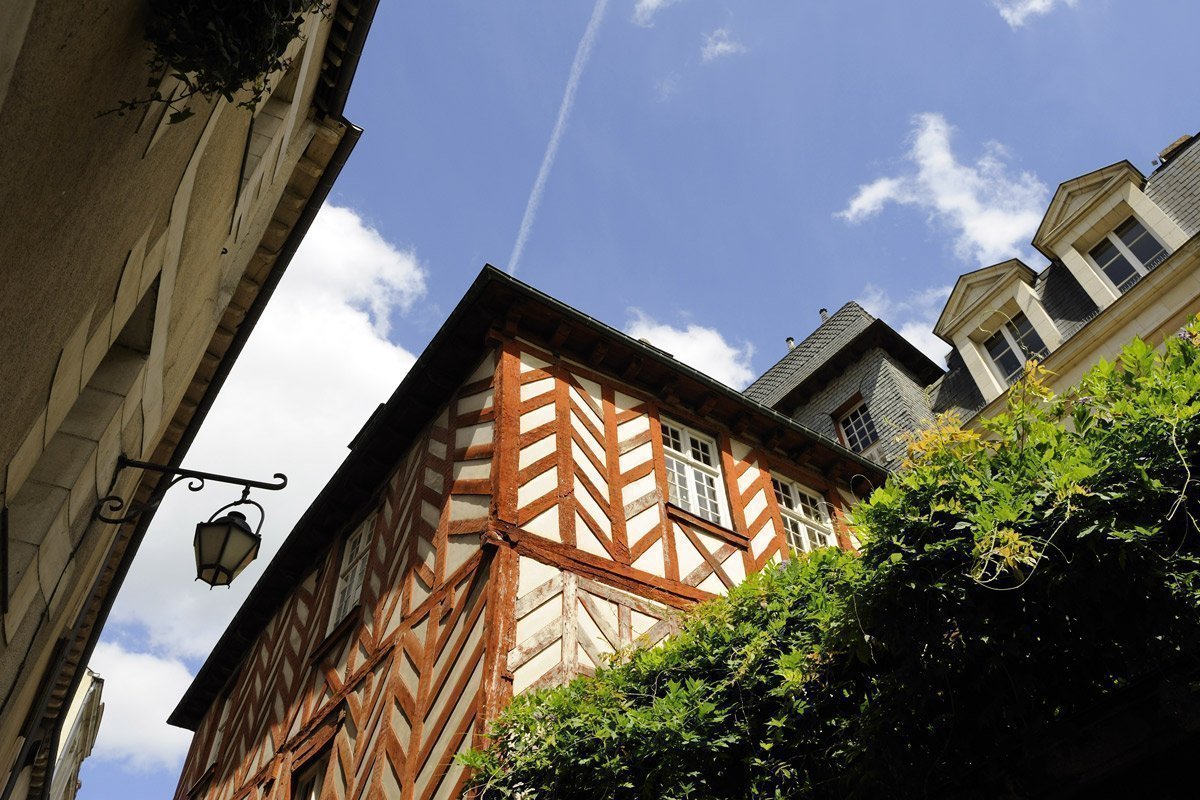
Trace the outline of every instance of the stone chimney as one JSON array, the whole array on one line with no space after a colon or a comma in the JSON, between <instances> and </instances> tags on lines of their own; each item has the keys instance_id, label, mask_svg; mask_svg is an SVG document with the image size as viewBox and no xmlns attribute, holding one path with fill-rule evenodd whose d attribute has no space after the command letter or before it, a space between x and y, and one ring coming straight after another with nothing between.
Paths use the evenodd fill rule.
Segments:
<instances>
[{"instance_id":1,"label":"stone chimney","mask_svg":"<svg viewBox=\"0 0 1200 800\"><path fill-rule=\"evenodd\" d=\"M787 348L789 352L795 348L795 339L790 336L786 338L786 342Z\"/></svg>"},{"instance_id":2,"label":"stone chimney","mask_svg":"<svg viewBox=\"0 0 1200 800\"><path fill-rule=\"evenodd\" d=\"M819 315L822 323L826 322L829 318L828 310L825 308L819 308Z\"/></svg>"}]
</instances>

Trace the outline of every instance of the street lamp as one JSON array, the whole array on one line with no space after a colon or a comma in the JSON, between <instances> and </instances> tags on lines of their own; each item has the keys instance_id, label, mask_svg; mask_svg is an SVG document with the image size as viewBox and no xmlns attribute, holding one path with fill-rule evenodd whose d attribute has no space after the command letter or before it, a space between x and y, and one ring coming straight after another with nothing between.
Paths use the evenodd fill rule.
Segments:
<instances>
[{"instance_id":1,"label":"street lamp","mask_svg":"<svg viewBox=\"0 0 1200 800\"><path fill-rule=\"evenodd\" d=\"M286 475L275 473L276 484L230 476L171 467L129 459L121 454L113 480L113 486L122 468L131 467L170 476L171 480L164 486L156 486L149 503L131 506L122 516L110 516L125 508L125 501L118 495L112 494L100 499L93 511L93 518L109 524L121 524L135 520L145 511L157 508L168 490L181 480L189 480L187 487L192 492L200 491L208 480L243 486L241 498L220 508L207 520L196 525L194 539L197 579L213 586L226 586L257 557L261 541L260 532L266 513L258 502L249 499L250 488L259 488L272 491L284 488L287 483ZM252 528L245 514L234 508L243 505L253 506L258 510L259 518L257 526Z\"/></svg>"}]
</instances>

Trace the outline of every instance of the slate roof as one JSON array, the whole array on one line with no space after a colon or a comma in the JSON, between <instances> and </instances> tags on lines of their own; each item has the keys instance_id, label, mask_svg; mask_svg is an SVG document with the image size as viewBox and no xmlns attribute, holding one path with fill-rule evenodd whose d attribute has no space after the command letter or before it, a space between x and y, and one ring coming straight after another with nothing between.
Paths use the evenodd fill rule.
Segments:
<instances>
[{"instance_id":1,"label":"slate roof","mask_svg":"<svg viewBox=\"0 0 1200 800\"><path fill-rule=\"evenodd\" d=\"M1198 133L1186 143L1173 149L1166 162L1147 179L1144 193L1162 208L1183 230L1189 236L1196 235L1200 230L1200 146L1195 146L1200 137Z\"/></svg>"},{"instance_id":2,"label":"slate roof","mask_svg":"<svg viewBox=\"0 0 1200 800\"><path fill-rule=\"evenodd\" d=\"M1038 275L1034 285L1034 290L1046 311L1053 320L1060 332L1064 341L1072 336L1088 321L1097 315L1100 309L1074 277L1066 266L1059 262L1053 262Z\"/></svg>"},{"instance_id":3,"label":"slate roof","mask_svg":"<svg viewBox=\"0 0 1200 800\"><path fill-rule=\"evenodd\" d=\"M794 387L808 377L877 319L851 300L840 309L744 390L745 395L765 405L773 407Z\"/></svg>"}]
</instances>

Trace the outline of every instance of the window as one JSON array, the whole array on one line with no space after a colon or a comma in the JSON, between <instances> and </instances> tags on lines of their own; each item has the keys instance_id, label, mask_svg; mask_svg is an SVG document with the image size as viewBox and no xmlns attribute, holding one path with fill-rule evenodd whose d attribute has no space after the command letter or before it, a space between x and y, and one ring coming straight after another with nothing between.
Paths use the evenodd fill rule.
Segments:
<instances>
[{"instance_id":1,"label":"window","mask_svg":"<svg viewBox=\"0 0 1200 800\"><path fill-rule=\"evenodd\" d=\"M319 800L326 766L326 757L317 759L294 775L291 796L291 800Z\"/></svg>"},{"instance_id":2,"label":"window","mask_svg":"<svg viewBox=\"0 0 1200 800\"><path fill-rule=\"evenodd\" d=\"M331 629L347 615L358 603L368 559L370 536L374 518L370 516L347 540L343 553L334 605L334 610L330 623Z\"/></svg>"},{"instance_id":3,"label":"window","mask_svg":"<svg viewBox=\"0 0 1200 800\"><path fill-rule=\"evenodd\" d=\"M772 476L772 484L776 500L779 505L789 547L793 552L808 552L819 547L833 546L837 544L825 501L808 489L788 480Z\"/></svg>"},{"instance_id":4,"label":"window","mask_svg":"<svg viewBox=\"0 0 1200 800\"><path fill-rule=\"evenodd\" d=\"M1049 351L1023 312L1018 312L1003 324L1000 329L984 342L984 346L1003 379L1009 384L1013 383L1023 372L1026 362L1031 359L1043 359Z\"/></svg>"},{"instance_id":5,"label":"window","mask_svg":"<svg viewBox=\"0 0 1200 800\"><path fill-rule=\"evenodd\" d=\"M1110 280L1120 293L1126 292L1146 274L1160 264L1170 254L1135 217L1130 217L1105 236L1103 240L1089 251L1091 258Z\"/></svg>"},{"instance_id":6,"label":"window","mask_svg":"<svg viewBox=\"0 0 1200 800\"><path fill-rule=\"evenodd\" d=\"M855 452L862 453L878 440L878 433L865 402L860 402L837 421L844 439L848 447Z\"/></svg>"},{"instance_id":7,"label":"window","mask_svg":"<svg viewBox=\"0 0 1200 800\"><path fill-rule=\"evenodd\" d=\"M661 426L670 502L712 522L723 525L721 479L717 458L717 450L714 440L680 424L663 420Z\"/></svg>"}]
</instances>

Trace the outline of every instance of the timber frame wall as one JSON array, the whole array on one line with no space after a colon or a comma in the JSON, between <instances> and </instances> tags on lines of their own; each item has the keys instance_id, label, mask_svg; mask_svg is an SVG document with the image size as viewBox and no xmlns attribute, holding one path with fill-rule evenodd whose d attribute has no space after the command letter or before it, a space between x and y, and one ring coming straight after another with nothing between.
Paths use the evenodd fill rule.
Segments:
<instances>
[{"instance_id":1,"label":"timber frame wall","mask_svg":"<svg viewBox=\"0 0 1200 800\"><path fill-rule=\"evenodd\" d=\"M485 741L487 726L515 694L591 673L607 654L632 645L657 643L674 628L676 611L720 593L786 552L782 521L771 487L772 470L822 493L841 517L846 484L743 438L680 402L669 388L659 396L551 352L559 342L532 345L510 327L490 329L482 360L401 456L379 491L327 534L335 541L283 600L199 721L175 798L290 799L294 776L319 759L326 760L321 797L420 799L458 797L467 776L453 756ZM667 502L660 413L712 434L718 445L731 528L715 525ZM345 537L361 525L371 526L370 549L359 607L329 629ZM839 540L850 546L839 522Z\"/></svg>"}]
</instances>

